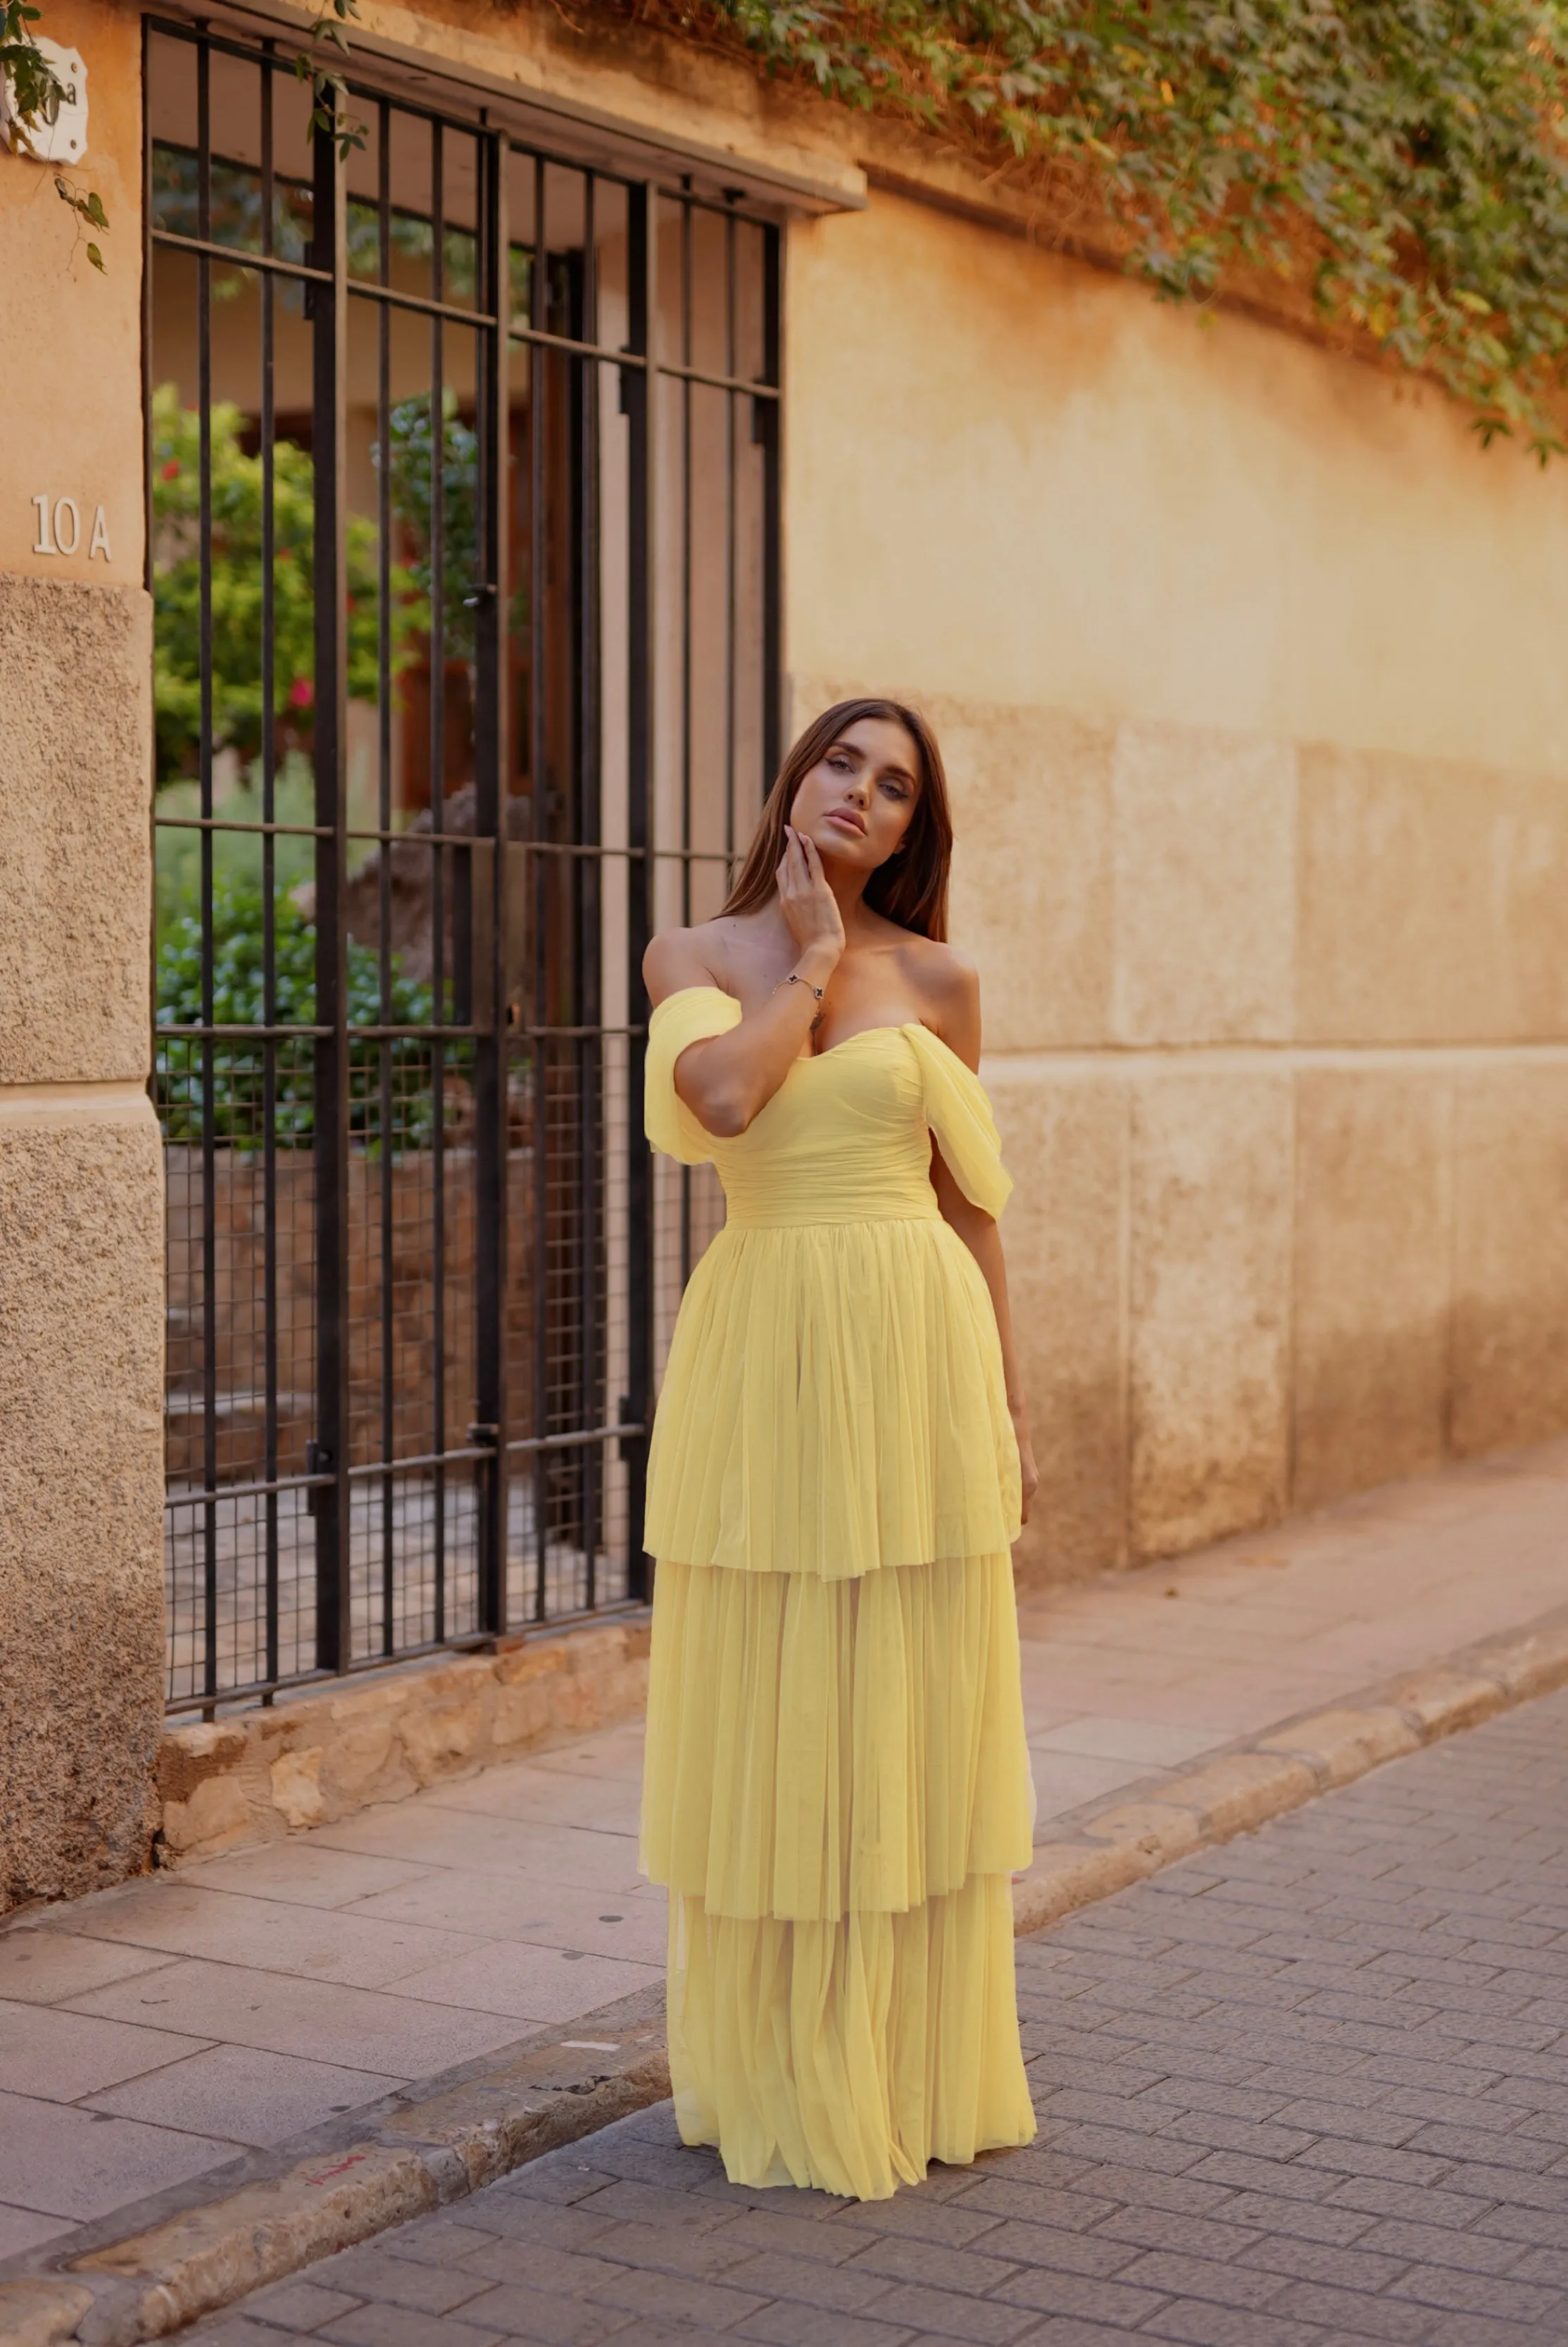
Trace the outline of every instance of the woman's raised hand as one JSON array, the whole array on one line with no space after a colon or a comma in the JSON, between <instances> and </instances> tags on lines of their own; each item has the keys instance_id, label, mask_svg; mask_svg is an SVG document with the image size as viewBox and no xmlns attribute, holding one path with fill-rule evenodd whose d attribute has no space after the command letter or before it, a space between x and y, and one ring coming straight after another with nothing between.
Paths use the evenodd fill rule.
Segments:
<instances>
[{"instance_id":1,"label":"woman's raised hand","mask_svg":"<svg viewBox=\"0 0 1568 2347\"><path fill-rule=\"evenodd\" d=\"M835 963L846 943L838 903L825 878L818 851L809 837L786 825L784 851L775 876L780 905L790 930L803 956L814 950Z\"/></svg>"}]
</instances>

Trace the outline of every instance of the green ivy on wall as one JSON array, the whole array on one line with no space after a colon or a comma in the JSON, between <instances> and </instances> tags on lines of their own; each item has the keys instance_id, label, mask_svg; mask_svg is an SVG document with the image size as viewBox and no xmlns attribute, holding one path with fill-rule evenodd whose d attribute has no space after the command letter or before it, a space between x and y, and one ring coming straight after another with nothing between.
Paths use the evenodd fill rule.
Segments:
<instances>
[{"instance_id":1,"label":"green ivy on wall","mask_svg":"<svg viewBox=\"0 0 1568 2347\"><path fill-rule=\"evenodd\" d=\"M1132 266L1166 297L1208 297L1233 270L1263 268L1309 284L1325 322L1358 332L1474 407L1482 441L1514 435L1542 459L1563 451L1564 368L1568 352L1568 6L1561 0L624 0L645 22L746 51L767 70L793 72L843 105L901 115L1036 187L1054 221L1077 203L1110 215Z\"/></svg>"}]
</instances>

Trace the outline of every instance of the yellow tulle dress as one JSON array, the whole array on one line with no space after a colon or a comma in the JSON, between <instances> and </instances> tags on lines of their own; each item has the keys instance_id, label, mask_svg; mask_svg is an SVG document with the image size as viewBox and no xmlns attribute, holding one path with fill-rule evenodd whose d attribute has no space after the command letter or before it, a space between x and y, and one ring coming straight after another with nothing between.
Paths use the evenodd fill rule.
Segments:
<instances>
[{"instance_id":1,"label":"yellow tulle dress","mask_svg":"<svg viewBox=\"0 0 1568 2347\"><path fill-rule=\"evenodd\" d=\"M955 1054L920 1025L875 1029L796 1065L743 1136L715 1140L676 1096L672 1071L682 1051L740 1022L740 1005L716 989L686 989L654 1010L646 1060L646 1128L654 1147L686 1163L714 1162L726 1195L726 1223L692 1273L674 1331L652 1439L644 1544L657 1561L641 1833L642 1869L670 1891L668 2030L674 2106L684 2141L718 2146L731 2180L881 2198L942 2162L1029 2142L1035 2131L1016 2020L1010 1875L1030 1860L1033 1810L1009 1550L1019 1528L1019 1472L993 1308L979 1266L939 1214L930 1177L930 1134L968 1197L995 1214L1010 1189L984 1089Z\"/></svg>"}]
</instances>

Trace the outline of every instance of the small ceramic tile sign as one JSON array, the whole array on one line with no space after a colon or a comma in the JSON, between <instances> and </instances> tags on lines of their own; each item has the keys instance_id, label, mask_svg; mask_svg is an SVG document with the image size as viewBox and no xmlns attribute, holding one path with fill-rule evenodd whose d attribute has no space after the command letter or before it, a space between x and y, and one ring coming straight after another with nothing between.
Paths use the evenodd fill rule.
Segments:
<instances>
[{"instance_id":1,"label":"small ceramic tile sign","mask_svg":"<svg viewBox=\"0 0 1568 2347\"><path fill-rule=\"evenodd\" d=\"M47 491L36 493L31 499L36 533L31 551L36 555L74 557L84 553L88 560L97 556L109 564L113 559L109 528L105 507L100 503L89 507L70 495L56 496Z\"/></svg>"},{"instance_id":2,"label":"small ceramic tile sign","mask_svg":"<svg viewBox=\"0 0 1568 2347\"><path fill-rule=\"evenodd\" d=\"M87 67L78 52L41 36L32 36L32 44L42 55L61 86L60 101L51 117L24 124L16 114L9 76L0 73L0 128L12 151L46 163L73 165L80 162L87 150Z\"/></svg>"}]
</instances>

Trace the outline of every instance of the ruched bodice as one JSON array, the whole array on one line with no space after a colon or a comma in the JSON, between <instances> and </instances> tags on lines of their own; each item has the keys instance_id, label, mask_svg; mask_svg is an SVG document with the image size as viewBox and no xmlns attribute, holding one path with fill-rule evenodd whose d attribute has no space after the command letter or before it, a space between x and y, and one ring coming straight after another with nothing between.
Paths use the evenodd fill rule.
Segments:
<instances>
[{"instance_id":1,"label":"ruched bodice","mask_svg":"<svg viewBox=\"0 0 1568 2347\"><path fill-rule=\"evenodd\" d=\"M710 1143L725 1195L732 1227L780 1227L882 1220L933 1220L939 1214L930 1174L930 1143L924 1114L924 1089L917 1048L903 1029L871 1030L815 1058L796 1061L781 1089L741 1137Z\"/></svg>"},{"instance_id":2,"label":"ruched bodice","mask_svg":"<svg viewBox=\"0 0 1568 2347\"><path fill-rule=\"evenodd\" d=\"M951 1171L973 1203L999 1215L1010 1191L989 1106L979 1080L938 1037L916 1022L866 1030L825 1052L796 1061L780 1089L741 1136L723 1140L708 1133L674 1090L675 1062L692 1044L727 1031L742 1020L741 1005L718 989L692 988L667 999L652 1014L647 1063L647 1126L653 1146L687 1163L713 1162L725 1192L731 1224L779 1226L882 1219L938 1219L930 1176L930 1139L934 1133Z\"/></svg>"},{"instance_id":3,"label":"ruched bodice","mask_svg":"<svg viewBox=\"0 0 1568 2347\"><path fill-rule=\"evenodd\" d=\"M668 2025L676 2114L685 2141L718 2143L732 2179L883 2198L937 2157L955 2162L1034 2133L1013 1997L1010 1870L1029 1862L1032 1809L1009 1546L1019 1530L1019 1471L992 1301L974 1256L940 1214L932 1180L932 1140L968 1199L995 1215L1010 1188L984 1089L948 1049L919 1024L876 1028L796 1064L743 1135L715 1139L677 1096L673 1074L682 1051L740 1022L739 1004L708 988L681 990L654 1010L646 1057L645 1122L653 1146L686 1163L715 1163L728 1215L689 1280L671 1340L649 1461L644 1545L657 1560L641 1839L643 1868L671 1891Z\"/></svg>"}]
</instances>

